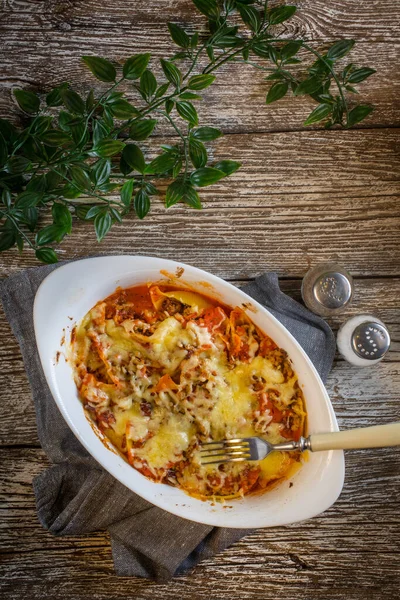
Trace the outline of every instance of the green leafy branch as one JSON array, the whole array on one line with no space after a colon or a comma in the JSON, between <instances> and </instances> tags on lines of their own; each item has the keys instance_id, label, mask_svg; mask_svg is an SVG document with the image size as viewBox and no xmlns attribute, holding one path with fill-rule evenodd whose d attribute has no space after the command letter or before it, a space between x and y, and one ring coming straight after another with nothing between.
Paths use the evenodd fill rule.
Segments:
<instances>
[{"instance_id":1,"label":"green leafy branch","mask_svg":"<svg viewBox=\"0 0 400 600\"><path fill-rule=\"evenodd\" d=\"M71 234L74 218L93 222L98 241L102 240L114 224L120 222L132 209L140 220L149 213L152 196L160 195L159 182L166 179L165 206L169 208L180 201L195 209L202 208L198 189L213 184L235 172L241 165L231 159L210 163L206 145L223 135L218 128L200 125L195 103L203 99L201 92L214 83L216 71L226 63L243 63L266 73L265 80L271 83L266 94L266 103L271 104L291 92L294 96L309 95L317 104L303 125L322 123L328 128L335 125L347 128L361 122L372 110L371 106L354 103L350 98L357 94L355 87L375 72L372 68L340 63L355 45L353 40L339 40L321 53L303 40L286 40L277 35L278 27L296 13L296 7L285 5L269 9L268 0L192 0L197 9L208 18L208 34L189 33L176 23L168 23L170 36L179 49L171 58L159 60L163 79L159 81L150 66L151 55L147 53L132 56L121 66L97 56L84 56L82 60L98 81L110 84L99 96L92 88L84 99L65 82L52 90L43 98L32 91L17 90L13 93L20 108L25 114L24 127L18 128L6 119L0 119L0 252L16 245L21 253L25 245L34 250L39 260L48 263L57 262L54 246ZM165 121L176 135L177 143L161 146L161 152L151 160L147 160L140 144L153 134L160 120ZM40 227L40 215L51 211L52 224ZM135 94L138 100L133 103L126 98L126 90ZM306 54L313 56L312 64L303 63ZM238 20L245 26L240 31Z\"/></svg>"}]
</instances>

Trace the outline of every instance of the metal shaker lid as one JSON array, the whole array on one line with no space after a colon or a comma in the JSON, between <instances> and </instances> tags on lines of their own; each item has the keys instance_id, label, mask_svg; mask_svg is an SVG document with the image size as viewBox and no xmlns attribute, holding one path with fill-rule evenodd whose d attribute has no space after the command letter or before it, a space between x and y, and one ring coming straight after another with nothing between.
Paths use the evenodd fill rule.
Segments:
<instances>
[{"instance_id":1,"label":"metal shaker lid","mask_svg":"<svg viewBox=\"0 0 400 600\"><path fill-rule=\"evenodd\" d=\"M360 357L369 360L376 360L382 358L389 349L391 340L390 339L390 335L386 327L381 323L370 321L366 321L356 327L352 334L351 343L354 352Z\"/></svg>"},{"instance_id":2,"label":"metal shaker lid","mask_svg":"<svg viewBox=\"0 0 400 600\"><path fill-rule=\"evenodd\" d=\"M332 310L338 309L343 307L350 302L352 295L352 286L350 278L345 272L332 271L328 271L319 276L313 286L313 294L317 302L326 308Z\"/></svg>"},{"instance_id":3,"label":"metal shaker lid","mask_svg":"<svg viewBox=\"0 0 400 600\"><path fill-rule=\"evenodd\" d=\"M317 265L310 269L303 278L301 291L303 300L307 307L316 314L323 316L329 316L337 313L351 302L353 290L353 281L351 275L342 267L335 263L331 262Z\"/></svg>"}]
</instances>

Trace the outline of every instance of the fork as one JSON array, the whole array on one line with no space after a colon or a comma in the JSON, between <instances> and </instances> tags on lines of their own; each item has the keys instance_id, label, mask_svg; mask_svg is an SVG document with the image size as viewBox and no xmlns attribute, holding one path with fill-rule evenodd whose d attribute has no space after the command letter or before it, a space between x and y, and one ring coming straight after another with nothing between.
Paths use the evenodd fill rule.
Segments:
<instances>
[{"instance_id":1,"label":"fork","mask_svg":"<svg viewBox=\"0 0 400 600\"><path fill-rule=\"evenodd\" d=\"M238 438L204 443L200 449L200 457L201 463L206 465L223 463L262 460L273 451L302 451L309 450L313 452L342 449L356 449L395 446L400 445L400 422L338 432L312 434L306 438L300 437L298 441L290 441L277 444L273 444L259 437Z\"/></svg>"}]
</instances>

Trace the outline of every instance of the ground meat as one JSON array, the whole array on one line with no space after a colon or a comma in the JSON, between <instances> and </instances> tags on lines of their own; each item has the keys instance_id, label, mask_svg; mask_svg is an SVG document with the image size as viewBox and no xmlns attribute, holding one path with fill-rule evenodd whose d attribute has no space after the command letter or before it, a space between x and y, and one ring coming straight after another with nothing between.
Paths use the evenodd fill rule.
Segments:
<instances>
[{"instance_id":1,"label":"ground meat","mask_svg":"<svg viewBox=\"0 0 400 600\"><path fill-rule=\"evenodd\" d=\"M116 308L114 304L107 304L106 306L105 313L105 317L107 320L112 319L113 319L116 313Z\"/></svg>"},{"instance_id":2,"label":"ground meat","mask_svg":"<svg viewBox=\"0 0 400 600\"><path fill-rule=\"evenodd\" d=\"M143 414L150 417L152 413L152 404L146 401L142 401L140 404L140 409Z\"/></svg>"},{"instance_id":3,"label":"ground meat","mask_svg":"<svg viewBox=\"0 0 400 600\"><path fill-rule=\"evenodd\" d=\"M182 303L178 300L174 298L167 298L163 301L162 306L162 310L166 311L169 315L173 315L177 313L182 313L184 309L184 304Z\"/></svg>"}]
</instances>

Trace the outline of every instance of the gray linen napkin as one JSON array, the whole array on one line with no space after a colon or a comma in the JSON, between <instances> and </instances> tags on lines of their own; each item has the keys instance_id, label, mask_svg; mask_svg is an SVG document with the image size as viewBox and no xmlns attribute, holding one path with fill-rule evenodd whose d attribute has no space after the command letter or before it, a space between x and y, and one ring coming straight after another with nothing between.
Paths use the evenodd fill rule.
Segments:
<instances>
[{"instance_id":1,"label":"gray linen napkin","mask_svg":"<svg viewBox=\"0 0 400 600\"><path fill-rule=\"evenodd\" d=\"M106 529L110 532L115 569L118 575L150 577L159 581L165 581L197 564L201 560L221 551L251 531L221 528L202 525L177 517L155 507L129 490L101 468L75 437L61 415L52 397L43 373L36 347L32 315L34 298L41 281L57 266L52 265L31 269L9 277L0 283L0 295L7 318L20 345L25 366L32 390L40 442L53 465L35 478L33 483L39 519L43 526L56 535L74 535ZM243 288L250 295L264 305L286 326L307 352L324 380L332 365L335 349L334 336L326 323L280 291L276 273L266 273Z\"/></svg>"}]
</instances>

